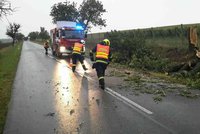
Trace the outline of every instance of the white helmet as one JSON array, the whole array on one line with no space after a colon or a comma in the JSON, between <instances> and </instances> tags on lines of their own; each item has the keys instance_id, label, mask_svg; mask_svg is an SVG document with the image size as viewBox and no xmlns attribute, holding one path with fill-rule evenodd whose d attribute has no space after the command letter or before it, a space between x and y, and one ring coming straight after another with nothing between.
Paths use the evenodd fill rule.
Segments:
<instances>
[{"instance_id":1,"label":"white helmet","mask_svg":"<svg viewBox=\"0 0 200 134\"><path fill-rule=\"evenodd\" d=\"M85 44L85 41L84 40L80 40L80 43Z\"/></svg>"}]
</instances>

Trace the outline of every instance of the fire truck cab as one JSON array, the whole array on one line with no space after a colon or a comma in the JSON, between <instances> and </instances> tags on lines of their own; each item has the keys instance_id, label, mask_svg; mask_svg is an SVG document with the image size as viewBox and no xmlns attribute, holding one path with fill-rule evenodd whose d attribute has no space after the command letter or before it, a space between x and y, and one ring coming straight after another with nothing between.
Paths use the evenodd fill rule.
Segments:
<instances>
[{"instance_id":1,"label":"fire truck cab","mask_svg":"<svg viewBox=\"0 0 200 134\"><path fill-rule=\"evenodd\" d=\"M67 54L68 55L72 53L73 47L75 42L79 42L81 40L85 40L85 33L83 27L79 24L75 22L67 21L57 21L56 26L57 27L51 30L50 31L51 42L50 43L52 51L52 54L59 57L63 55L63 54Z\"/></svg>"}]
</instances>

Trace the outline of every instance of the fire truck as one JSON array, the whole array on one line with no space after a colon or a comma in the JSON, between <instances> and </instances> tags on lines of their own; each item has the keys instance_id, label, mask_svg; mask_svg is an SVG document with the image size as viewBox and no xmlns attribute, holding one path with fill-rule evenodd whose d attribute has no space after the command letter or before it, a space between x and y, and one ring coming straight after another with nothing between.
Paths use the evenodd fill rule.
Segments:
<instances>
[{"instance_id":1,"label":"fire truck","mask_svg":"<svg viewBox=\"0 0 200 134\"><path fill-rule=\"evenodd\" d=\"M64 54L70 55L71 54L72 54L73 47L75 42L79 42L81 40L85 40L85 35L84 28L79 24L75 22L67 21L57 21L56 24L56 28L50 30L50 35L51 39L50 44L53 56L54 55L60 57Z\"/></svg>"}]
</instances>

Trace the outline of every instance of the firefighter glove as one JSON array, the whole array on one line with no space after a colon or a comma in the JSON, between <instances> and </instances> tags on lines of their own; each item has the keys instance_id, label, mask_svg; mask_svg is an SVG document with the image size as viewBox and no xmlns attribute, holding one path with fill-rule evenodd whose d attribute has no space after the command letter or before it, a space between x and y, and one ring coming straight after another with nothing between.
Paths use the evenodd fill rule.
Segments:
<instances>
[{"instance_id":1,"label":"firefighter glove","mask_svg":"<svg viewBox=\"0 0 200 134\"><path fill-rule=\"evenodd\" d=\"M96 63L93 63L92 68L92 69L96 68Z\"/></svg>"}]
</instances>

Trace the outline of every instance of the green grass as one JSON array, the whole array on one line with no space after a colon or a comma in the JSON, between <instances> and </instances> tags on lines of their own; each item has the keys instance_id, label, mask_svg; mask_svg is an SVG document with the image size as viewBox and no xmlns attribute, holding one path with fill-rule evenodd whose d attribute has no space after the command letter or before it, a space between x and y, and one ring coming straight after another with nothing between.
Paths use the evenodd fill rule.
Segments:
<instances>
[{"instance_id":1,"label":"green grass","mask_svg":"<svg viewBox=\"0 0 200 134\"><path fill-rule=\"evenodd\" d=\"M15 75L17 68L18 63L20 56L22 45L22 43L18 43L18 44L13 47L13 46L8 47L0 50L0 87L0 134L4 133L3 132L3 128L5 123L7 111L8 109L8 105L10 100L11 94L12 85Z\"/></svg>"}]
</instances>

